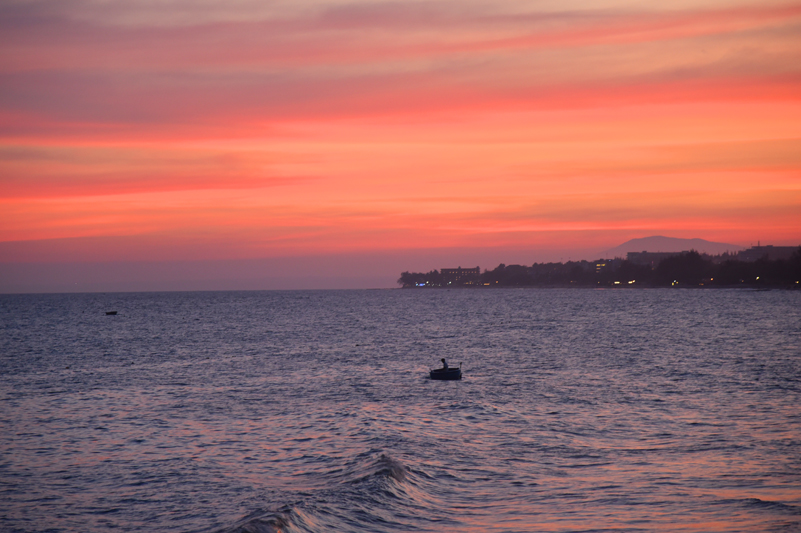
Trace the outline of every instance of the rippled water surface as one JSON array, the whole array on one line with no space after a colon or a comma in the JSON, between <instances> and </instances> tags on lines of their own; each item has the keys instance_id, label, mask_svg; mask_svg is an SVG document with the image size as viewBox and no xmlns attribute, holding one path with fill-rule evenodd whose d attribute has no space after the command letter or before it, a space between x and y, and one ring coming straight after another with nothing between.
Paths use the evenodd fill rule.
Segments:
<instances>
[{"instance_id":1,"label":"rippled water surface","mask_svg":"<svg viewBox=\"0 0 801 533\"><path fill-rule=\"evenodd\" d=\"M41 295L0 295L0 531L394 532L673 531L801 531L801 292L702 290L387 290L383 291L335 291ZM443 357L463 368L465 379L457 382L429 381L427 371Z\"/></svg>"}]
</instances>

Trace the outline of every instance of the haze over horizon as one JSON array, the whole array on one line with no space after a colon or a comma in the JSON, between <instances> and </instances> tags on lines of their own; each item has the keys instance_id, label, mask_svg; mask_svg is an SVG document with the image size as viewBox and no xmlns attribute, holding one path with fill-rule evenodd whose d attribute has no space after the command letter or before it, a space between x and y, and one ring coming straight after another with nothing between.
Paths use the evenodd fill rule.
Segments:
<instances>
[{"instance_id":1,"label":"haze over horizon","mask_svg":"<svg viewBox=\"0 0 801 533\"><path fill-rule=\"evenodd\" d=\"M501 263L530 265L536 263L593 260L626 256L626 251L682 251L692 249L713 255L725 252L736 252L723 243L706 242L710 247L698 247L695 239L675 239L656 236L650 238L634 239L609 251L556 251L476 249L441 249L418 257L399 253L329 255L313 257L286 257L253 259L152 262L143 261L44 263L16 263L0 264L0 293L123 292L226 290L359 289L377 289L396 288L398 275L403 271L428 271L457 266L468 268L479 266L484 270L493 268ZM644 242L658 242L674 241L669 249L658 246L640 246Z\"/></svg>"},{"instance_id":2,"label":"haze over horizon","mask_svg":"<svg viewBox=\"0 0 801 533\"><path fill-rule=\"evenodd\" d=\"M549 2L407 2L316 0L289 3L242 0L235 3L69 0L58 2L6 2L0 13L0 293L87 290L184 290L240 288L363 288L393 286L399 271L590 259L629 240L657 235L735 244L799 245L801 238L801 8L796 2L703 0L670 4L619 0Z\"/></svg>"}]
</instances>

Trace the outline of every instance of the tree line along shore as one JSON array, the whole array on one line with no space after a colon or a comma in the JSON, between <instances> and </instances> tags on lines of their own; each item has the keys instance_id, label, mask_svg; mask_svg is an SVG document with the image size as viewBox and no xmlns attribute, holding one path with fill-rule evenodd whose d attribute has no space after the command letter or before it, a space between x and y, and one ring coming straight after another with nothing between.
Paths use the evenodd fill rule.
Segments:
<instances>
[{"instance_id":1,"label":"tree line along shore","mask_svg":"<svg viewBox=\"0 0 801 533\"><path fill-rule=\"evenodd\" d=\"M640 264L624 259L603 259L596 261L570 261L566 263L536 263L530 266L501 264L492 270L468 269L451 269L433 270L427 273L403 272L397 282L404 288L452 288L457 287L474 288L497 287L605 287L634 288L638 287L767 288L801 289L801 247L788 259L770 260L764 258L749 262L717 256L703 255L693 250L665 258L654 265Z\"/></svg>"}]
</instances>

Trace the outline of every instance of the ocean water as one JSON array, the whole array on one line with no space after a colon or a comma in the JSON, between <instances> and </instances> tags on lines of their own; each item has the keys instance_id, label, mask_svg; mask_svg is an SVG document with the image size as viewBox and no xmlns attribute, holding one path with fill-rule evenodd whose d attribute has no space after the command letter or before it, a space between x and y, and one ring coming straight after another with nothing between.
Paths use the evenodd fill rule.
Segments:
<instances>
[{"instance_id":1,"label":"ocean water","mask_svg":"<svg viewBox=\"0 0 801 533\"><path fill-rule=\"evenodd\" d=\"M109 531L288 532L801 531L801 291L690 290L517 290L513 289L0 295L0 530L6 532ZM463 368L463 381L429 381L427 371L443 358Z\"/></svg>"}]
</instances>

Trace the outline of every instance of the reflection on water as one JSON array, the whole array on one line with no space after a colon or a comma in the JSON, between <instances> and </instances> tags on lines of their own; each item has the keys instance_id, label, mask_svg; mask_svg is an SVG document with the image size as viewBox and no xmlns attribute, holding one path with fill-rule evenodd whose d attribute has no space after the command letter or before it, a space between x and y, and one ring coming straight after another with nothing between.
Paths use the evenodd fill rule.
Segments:
<instances>
[{"instance_id":1,"label":"reflection on water","mask_svg":"<svg viewBox=\"0 0 801 533\"><path fill-rule=\"evenodd\" d=\"M796 292L700 291L444 290L2 296L0 453L1 529L12 531L97 531L109 529L160 531L579 531L607 529L641 531L772 531L801 529L801 416L799 412L801 295ZM427 371L443 357L464 367L464 381L429 381Z\"/></svg>"}]
</instances>

